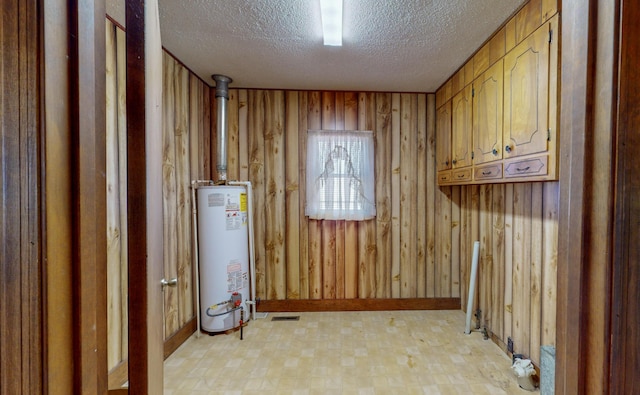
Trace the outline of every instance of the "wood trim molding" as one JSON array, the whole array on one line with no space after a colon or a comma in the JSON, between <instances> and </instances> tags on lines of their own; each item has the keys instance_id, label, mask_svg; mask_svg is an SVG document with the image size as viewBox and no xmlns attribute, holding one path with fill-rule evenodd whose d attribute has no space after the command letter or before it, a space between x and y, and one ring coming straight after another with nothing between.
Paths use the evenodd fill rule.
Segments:
<instances>
[{"instance_id":1,"label":"wood trim molding","mask_svg":"<svg viewBox=\"0 0 640 395\"><path fill-rule=\"evenodd\" d=\"M560 128L561 132L559 229L557 275L557 313L555 390L556 394L577 394L586 393L586 363L589 352L587 339L589 335L587 322L590 306L587 297L589 278L589 264L588 249L585 242L591 234L591 175L589 159L594 131L593 118L597 32L597 0L563 2L562 7L561 97Z\"/></svg>"},{"instance_id":2,"label":"wood trim molding","mask_svg":"<svg viewBox=\"0 0 640 395\"><path fill-rule=\"evenodd\" d=\"M407 298L405 299L348 299L316 300L263 300L258 302L257 310L261 312L315 312L338 311L375 311L398 310L443 310L460 309L461 305L460 298Z\"/></svg>"},{"instance_id":3,"label":"wood trim molding","mask_svg":"<svg viewBox=\"0 0 640 395\"><path fill-rule=\"evenodd\" d=\"M71 139L73 222L73 288L74 387L78 394L105 394L108 386L107 365L106 260L106 202L105 83L105 9L103 0L75 0L70 3L70 87Z\"/></svg>"},{"instance_id":4,"label":"wood trim molding","mask_svg":"<svg viewBox=\"0 0 640 395\"><path fill-rule=\"evenodd\" d=\"M162 113L162 52L160 44L158 6L156 0L128 0L126 4L126 57L127 61L126 84L126 112L136 116L127 116L127 190L128 278L132 280L128 286L128 327L129 389L136 394L161 393L163 384L162 291L161 280L163 275L162 220L162 202L156 197L162 194L162 126L161 121Z\"/></svg>"},{"instance_id":5,"label":"wood trim molding","mask_svg":"<svg viewBox=\"0 0 640 395\"><path fill-rule=\"evenodd\" d=\"M168 358L171 354L177 350L192 334L196 332L197 326L196 318L194 317L189 321L172 336L165 340L164 345L164 359Z\"/></svg>"},{"instance_id":6,"label":"wood trim molding","mask_svg":"<svg viewBox=\"0 0 640 395\"><path fill-rule=\"evenodd\" d=\"M616 168L615 205L614 212L615 218L613 248L613 262L610 360L609 364L610 382L606 389L608 393L617 394L638 393L640 389L640 379L637 373L638 351L640 347L640 289L640 233L637 226L640 221L640 166L637 155L640 149L640 112L637 107L640 97L640 78L637 72L637 66L640 59L640 43L638 39L640 28L638 21L640 17L640 4L634 0L621 0L621 9L619 53L619 102L617 118L615 167Z\"/></svg>"},{"instance_id":7,"label":"wood trim molding","mask_svg":"<svg viewBox=\"0 0 640 395\"><path fill-rule=\"evenodd\" d=\"M70 73L68 53L71 44L69 39L70 13L67 0L50 0L43 3L44 27L43 52L44 140L45 196L46 212L44 227L46 270L46 337L45 342L46 362L45 379L48 395L69 394L73 392L73 336L68 335L73 331L72 321L74 305L72 291L73 286L72 271L73 242L72 237L72 215L74 208L72 200L71 163L71 106L69 81L72 77Z\"/></svg>"},{"instance_id":8,"label":"wood trim molding","mask_svg":"<svg viewBox=\"0 0 640 395\"><path fill-rule=\"evenodd\" d=\"M117 365L109 371L108 380L108 387L110 390L114 389L118 389L122 388L124 384L128 381L128 360L124 360Z\"/></svg>"},{"instance_id":9,"label":"wood trim molding","mask_svg":"<svg viewBox=\"0 0 640 395\"><path fill-rule=\"evenodd\" d=\"M145 67L145 21L144 14L145 0L126 1L126 23L127 27L126 46L127 71L126 76L126 112L137 116L127 116L127 199L128 257L128 279L136 279L136 286L128 285L128 323L129 347L128 358L130 387L134 393L148 394L149 376L148 298L147 275L149 263L147 257L147 191L146 154Z\"/></svg>"},{"instance_id":10,"label":"wood trim molding","mask_svg":"<svg viewBox=\"0 0 640 395\"><path fill-rule=\"evenodd\" d=\"M164 358L165 360L183 344L196 330L197 323L195 317L189 321L177 332L164 342ZM120 390L128 380L128 371L129 367L128 360L124 360L114 367L109 373L109 390Z\"/></svg>"},{"instance_id":11,"label":"wood trim molding","mask_svg":"<svg viewBox=\"0 0 640 395\"><path fill-rule=\"evenodd\" d=\"M561 130L567 131L561 135L562 147L560 162L562 178L560 184L559 237L558 267L556 379L556 394L577 394L582 373L578 362L580 355L582 305L581 295L583 264L582 238L583 192L582 187L584 178L585 128L587 89L588 30L590 19L590 2L569 2L563 5L563 19L572 23L563 23L562 40L562 93Z\"/></svg>"}]
</instances>

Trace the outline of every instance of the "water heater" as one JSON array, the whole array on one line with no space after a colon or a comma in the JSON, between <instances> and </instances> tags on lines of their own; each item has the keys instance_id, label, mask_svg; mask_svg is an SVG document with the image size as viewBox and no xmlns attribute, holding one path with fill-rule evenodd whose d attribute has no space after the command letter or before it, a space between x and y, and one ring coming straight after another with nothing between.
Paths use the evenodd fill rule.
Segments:
<instances>
[{"instance_id":1,"label":"water heater","mask_svg":"<svg viewBox=\"0 0 640 395\"><path fill-rule=\"evenodd\" d=\"M221 185L217 186L198 186L197 193L197 219L200 305L200 321L202 330L213 333L229 330L238 326L241 318L240 310L244 310L244 321L248 319L250 313L247 303L250 299L249 244L249 218L247 189L242 186Z\"/></svg>"}]
</instances>

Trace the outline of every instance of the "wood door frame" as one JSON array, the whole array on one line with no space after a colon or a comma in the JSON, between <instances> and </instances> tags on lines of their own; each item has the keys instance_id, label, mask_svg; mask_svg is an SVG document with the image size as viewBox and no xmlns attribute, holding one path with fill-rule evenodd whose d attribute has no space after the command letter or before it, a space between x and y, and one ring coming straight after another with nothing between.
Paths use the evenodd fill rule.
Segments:
<instances>
[{"instance_id":1,"label":"wood door frame","mask_svg":"<svg viewBox=\"0 0 640 395\"><path fill-rule=\"evenodd\" d=\"M569 2L563 5L562 60L561 179L558 274L556 378L556 394L606 393L628 393L635 383L626 381L637 375L625 374L624 367L637 370L637 364L625 359L637 349L637 328L632 320L637 320L637 314L627 311L628 306L623 304L630 288L627 274L633 262L628 253L638 254L638 245L628 238L634 237L627 222L632 195L637 195L640 170L632 157L640 147L636 131L640 124L640 115L636 109L640 94L640 80L635 74L640 53L637 37L640 33L637 23L640 8L636 2L620 0L595 1ZM607 252L598 251L597 258L592 257L594 240ZM627 333L629 326L636 331Z\"/></svg>"},{"instance_id":2,"label":"wood door frame","mask_svg":"<svg viewBox=\"0 0 640 395\"><path fill-rule=\"evenodd\" d=\"M107 390L107 369L106 254L106 151L105 130L106 126L105 77L105 8L103 0L76 0L71 2L70 39L71 68L69 101L71 116L71 168L73 211L73 267L72 271L74 308L73 320L74 334L74 390L84 394L104 394Z\"/></svg>"},{"instance_id":3,"label":"wood door frame","mask_svg":"<svg viewBox=\"0 0 640 395\"><path fill-rule=\"evenodd\" d=\"M620 17L619 82L619 102L617 118L615 167L616 175L614 216L615 220L613 247L613 267L610 358L609 363L610 378L608 392L617 394L637 392L640 381L635 374L637 367L634 363L637 359L638 342L640 338L638 330L638 283L640 248L637 243L639 234L633 224L638 222L639 206L636 195L640 190L640 168L636 156L640 146L640 112L637 107L640 100L640 79L637 74L637 66L640 59L640 47L638 39L640 32L638 21L640 17L640 6L637 1L628 1L622 0Z\"/></svg>"},{"instance_id":4,"label":"wood door frame","mask_svg":"<svg viewBox=\"0 0 640 395\"><path fill-rule=\"evenodd\" d=\"M68 334L73 333L72 258L73 254L72 229L72 215L73 209L71 179L71 116L70 85L71 73L68 56L71 40L68 33L69 29L70 10L65 0L49 0L43 4L43 67L42 74L43 88L42 93L43 97L44 161L43 165L45 202L44 233L44 257L47 263L45 279L46 319L45 346L47 394L72 394L74 382L73 372L74 344L75 339Z\"/></svg>"},{"instance_id":5,"label":"wood door frame","mask_svg":"<svg viewBox=\"0 0 640 395\"><path fill-rule=\"evenodd\" d=\"M156 138L163 128L157 124L157 107L161 105L161 97L156 90L161 89L162 51L155 33L159 28L156 20L146 20L157 12L157 3L152 4L145 0L127 0L125 9L127 74L126 81L126 99L127 115L127 199L128 255L128 340L129 394L161 394L163 389L163 326L162 289L160 283L162 276L162 205L161 201L162 187L162 152L161 139ZM158 70L155 66L160 67L159 82L160 88L157 87ZM160 103L153 101L159 98Z\"/></svg>"},{"instance_id":6,"label":"wood door frame","mask_svg":"<svg viewBox=\"0 0 640 395\"><path fill-rule=\"evenodd\" d=\"M146 257L147 243L146 177L145 98L145 25L144 10L145 0L127 1L126 10L126 52L127 66L126 89L126 104L127 114L138 114L127 118L127 215L128 239L128 279L136 279L138 287L128 286L128 340L129 348L128 357L130 393L148 394L148 338L147 317L148 313L147 270L147 261Z\"/></svg>"},{"instance_id":7,"label":"wood door frame","mask_svg":"<svg viewBox=\"0 0 640 395\"><path fill-rule=\"evenodd\" d=\"M46 394L107 394L106 233L106 207L105 82L105 16L104 0L55 1L39 1L39 14L42 68L38 77L43 85L40 97L42 105L41 118L43 157L44 214L43 218L45 277L43 281L46 328L41 350L47 364L43 377Z\"/></svg>"},{"instance_id":8,"label":"wood door frame","mask_svg":"<svg viewBox=\"0 0 640 395\"><path fill-rule=\"evenodd\" d=\"M587 154L586 143L592 131L588 119L593 100L592 92L593 86L593 49L589 46L594 37L594 0L584 2L574 1L563 2L563 10L561 64L561 121L560 196L557 283L557 312L555 392L559 394L575 394L584 393L585 371L581 360L587 351L583 347L586 334L584 322L587 307L583 304L584 287L586 283L585 266L584 230L588 196L585 196L584 185L586 178L585 154Z\"/></svg>"}]
</instances>

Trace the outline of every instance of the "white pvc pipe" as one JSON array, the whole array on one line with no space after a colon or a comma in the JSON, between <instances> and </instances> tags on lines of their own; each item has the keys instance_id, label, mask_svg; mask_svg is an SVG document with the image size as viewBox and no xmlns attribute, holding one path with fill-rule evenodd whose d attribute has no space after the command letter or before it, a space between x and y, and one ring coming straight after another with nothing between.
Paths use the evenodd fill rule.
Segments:
<instances>
[{"instance_id":1,"label":"white pvc pipe","mask_svg":"<svg viewBox=\"0 0 640 395\"><path fill-rule=\"evenodd\" d=\"M192 214L193 218L192 222L193 226L193 249L192 253L195 260L195 272L196 294L196 303L197 321L196 338L200 338L200 323L201 319L200 306L199 263L198 238L197 213L196 190L200 184L212 185L213 181L209 180L191 180L192 198Z\"/></svg>"},{"instance_id":2,"label":"white pvc pipe","mask_svg":"<svg viewBox=\"0 0 640 395\"><path fill-rule=\"evenodd\" d=\"M471 318L475 293L475 287L476 283L477 271L479 256L479 252L480 242L475 240L473 248L473 253L471 273L468 294L468 301L466 313L466 319L465 334L470 334L471 330Z\"/></svg>"},{"instance_id":3,"label":"white pvc pipe","mask_svg":"<svg viewBox=\"0 0 640 395\"><path fill-rule=\"evenodd\" d=\"M255 321L256 309L256 289L255 266L255 256L253 222L253 207L252 186L250 181L230 181L226 184L231 185L245 186L247 190L248 208L248 220L249 242L250 275L251 283L251 299L248 303L251 307L251 319Z\"/></svg>"}]
</instances>

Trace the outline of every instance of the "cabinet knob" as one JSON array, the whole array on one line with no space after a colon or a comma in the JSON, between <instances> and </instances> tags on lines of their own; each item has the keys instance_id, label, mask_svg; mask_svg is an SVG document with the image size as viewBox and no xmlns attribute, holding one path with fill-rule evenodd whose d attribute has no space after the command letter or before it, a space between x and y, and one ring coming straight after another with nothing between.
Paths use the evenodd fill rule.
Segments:
<instances>
[{"instance_id":1,"label":"cabinet knob","mask_svg":"<svg viewBox=\"0 0 640 395\"><path fill-rule=\"evenodd\" d=\"M454 163L454 166L457 162L458 161L454 159L452 162L453 165Z\"/></svg>"},{"instance_id":2,"label":"cabinet knob","mask_svg":"<svg viewBox=\"0 0 640 395\"><path fill-rule=\"evenodd\" d=\"M512 151L512 148L508 145L505 146L505 150L508 154L509 153Z\"/></svg>"},{"instance_id":3,"label":"cabinet knob","mask_svg":"<svg viewBox=\"0 0 640 395\"><path fill-rule=\"evenodd\" d=\"M446 167L447 166L449 165L449 161L447 159L445 162Z\"/></svg>"},{"instance_id":4,"label":"cabinet knob","mask_svg":"<svg viewBox=\"0 0 640 395\"><path fill-rule=\"evenodd\" d=\"M496 156L498 155L498 153L497 149L494 148L492 151L493 155Z\"/></svg>"}]
</instances>

